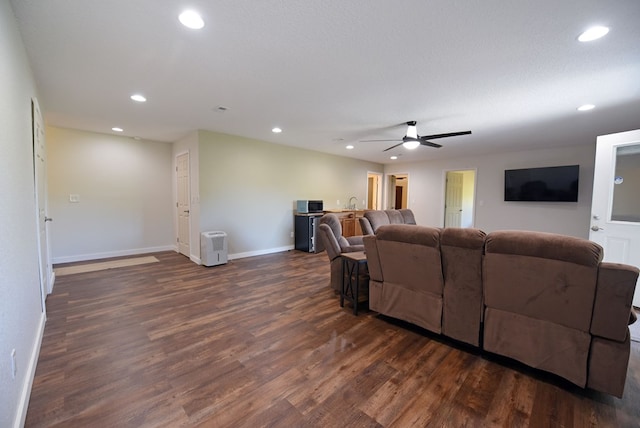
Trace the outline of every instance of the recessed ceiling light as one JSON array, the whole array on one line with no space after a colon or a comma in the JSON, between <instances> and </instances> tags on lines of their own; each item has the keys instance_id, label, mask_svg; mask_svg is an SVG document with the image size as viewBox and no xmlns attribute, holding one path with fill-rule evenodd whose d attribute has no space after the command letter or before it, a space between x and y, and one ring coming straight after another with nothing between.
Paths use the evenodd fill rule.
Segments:
<instances>
[{"instance_id":1,"label":"recessed ceiling light","mask_svg":"<svg viewBox=\"0 0 640 428\"><path fill-rule=\"evenodd\" d=\"M123 129L119 127L114 127L113 126L112 131L119 132L123 132Z\"/></svg>"},{"instance_id":2,"label":"recessed ceiling light","mask_svg":"<svg viewBox=\"0 0 640 428\"><path fill-rule=\"evenodd\" d=\"M346 149L350 150L354 149L354 146L352 145L348 145L347 144Z\"/></svg>"},{"instance_id":3,"label":"recessed ceiling light","mask_svg":"<svg viewBox=\"0 0 640 428\"><path fill-rule=\"evenodd\" d=\"M591 104L586 104L577 108L578 111L587 111L591 110L595 108L595 105Z\"/></svg>"},{"instance_id":4,"label":"recessed ceiling light","mask_svg":"<svg viewBox=\"0 0 640 428\"><path fill-rule=\"evenodd\" d=\"M196 12L192 10L187 10L179 15L179 21L185 26L191 29L200 29L204 27L204 22L200 15Z\"/></svg>"},{"instance_id":5,"label":"recessed ceiling light","mask_svg":"<svg viewBox=\"0 0 640 428\"><path fill-rule=\"evenodd\" d=\"M587 42L591 41L596 40L606 35L609 31L609 27L599 26L595 26L588 29L581 34L577 39L582 42Z\"/></svg>"},{"instance_id":6,"label":"recessed ceiling light","mask_svg":"<svg viewBox=\"0 0 640 428\"><path fill-rule=\"evenodd\" d=\"M399 159L397 158L399 157L394 155L389 158L393 160Z\"/></svg>"},{"instance_id":7,"label":"recessed ceiling light","mask_svg":"<svg viewBox=\"0 0 640 428\"><path fill-rule=\"evenodd\" d=\"M138 94L131 95L131 99L137 102L146 102L147 100L143 95L139 94Z\"/></svg>"},{"instance_id":8,"label":"recessed ceiling light","mask_svg":"<svg viewBox=\"0 0 640 428\"><path fill-rule=\"evenodd\" d=\"M274 127L272 130L273 133L281 133L282 131L282 129L278 127Z\"/></svg>"}]
</instances>

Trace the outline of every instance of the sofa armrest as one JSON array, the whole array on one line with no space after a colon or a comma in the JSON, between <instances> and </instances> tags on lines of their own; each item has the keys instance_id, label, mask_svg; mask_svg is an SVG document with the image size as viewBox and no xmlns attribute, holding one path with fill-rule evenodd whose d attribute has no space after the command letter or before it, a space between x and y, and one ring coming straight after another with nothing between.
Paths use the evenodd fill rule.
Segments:
<instances>
[{"instance_id":1,"label":"sofa armrest","mask_svg":"<svg viewBox=\"0 0 640 428\"><path fill-rule=\"evenodd\" d=\"M599 267L594 306L590 331L594 335L621 342L625 340L631 315L633 297L637 280L639 273L639 269L633 266L621 264L601 262Z\"/></svg>"},{"instance_id":2,"label":"sofa armrest","mask_svg":"<svg viewBox=\"0 0 640 428\"><path fill-rule=\"evenodd\" d=\"M379 256L377 245L377 240L375 235L368 235L363 237L364 246L367 258L368 269L369 275L371 280L381 282L383 281L381 266Z\"/></svg>"},{"instance_id":3,"label":"sofa armrest","mask_svg":"<svg viewBox=\"0 0 640 428\"><path fill-rule=\"evenodd\" d=\"M363 245L363 237L361 234L360 236L356 236L346 237L346 239L350 246L359 245Z\"/></svg>"}]
</instances>

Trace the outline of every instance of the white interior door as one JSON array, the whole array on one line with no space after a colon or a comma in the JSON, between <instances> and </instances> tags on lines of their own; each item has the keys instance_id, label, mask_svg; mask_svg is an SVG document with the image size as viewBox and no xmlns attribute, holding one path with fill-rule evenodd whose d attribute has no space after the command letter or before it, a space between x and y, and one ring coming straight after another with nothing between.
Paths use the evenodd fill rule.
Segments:
<instances>
[{"instance_id":1,"label":"white interior door","mask_svg":"<svg viewBox=\"0 0 640 428\"><path fill-rule=\"evenodd\" d=\"M589 236L591 240L601 245L604 249L604 261L629 264L640 267L640 130L632 131L597 137L592 208L591 230ZM640 286L637 285L633 301L634 306L640 307Z\"/></svg>"},{"instance_id":2,"label":"white interior door","mask_svg":"<svg viewBox=\"0 0 640 428\"><path fill-rule=\"evenodd\" d=\"M185 256L190 257L190 199L189 184L190 180L189 163L189 152L176 156L177 191L177 206L178 228L178 251Z\"/></svg>"},{"instance_id":3,"label":"white interior door","mask_svg":"<svg viewBox=\"0 0 640 428\"><path fill-rule=\"evenodd\" d=\"M463 188L463 174L461 173L448 171L446 175L445 215L445 227L461 227L462 222Z\"/></svg>"},{"instance_id":4,"label":"white interior door","mask_svg":"<svg viewBox=\"0 0 640 428\"><path fill-rule=\"evenodd\" d=\"M50 220L46 214L46 153L44 129L44 123L38 103L36 99L32 99L32 127L33 149L34 175L36 198L39 256L41 299L42 311L46 312L45 298L52 290L52 281L49 280L52 276L52 269L49 254L49 249L47 231L47 224Z\"/></svg>"}]
</instances>

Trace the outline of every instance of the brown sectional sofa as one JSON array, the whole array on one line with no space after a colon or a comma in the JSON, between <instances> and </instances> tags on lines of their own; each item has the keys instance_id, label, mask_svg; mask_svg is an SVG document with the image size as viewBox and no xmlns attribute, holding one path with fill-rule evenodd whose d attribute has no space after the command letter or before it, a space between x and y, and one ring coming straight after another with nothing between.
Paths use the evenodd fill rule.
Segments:
<instances>
[{"instance_id":1,"label":"brown sectional sofa","mask_svg":"<svg viewBox=\"0 0 640 428\"><path fill-rule=\"evenodd\" d=\"M416 221L412 210L408 209L392 210L364 210L363 217L359 217L359 220L363 235L371 235L375 234L378 228L383 225L396 224L410 224L415 225Z\"/></svg>"},{"instance_id":2,"label":"brown sectional sofa","mask_svg":"<svg viewBox=\"0 0 640 428\"><path fill-rule=\"evenodd\" d=\"M623 393L630 350L629 323L635 319L631 305L639 270L632 266L602 262L603 252L601 246L583 239L539 232L519 231L498 231L487 234L477 229L435 228L420 226L389 225L380 227L375 235L365 236L363 240L367 254L370 279L370 308L383 314L410 322L429 330L558 375L582 387L587 387L620 397Z\"/></svg>"}]
</instances>

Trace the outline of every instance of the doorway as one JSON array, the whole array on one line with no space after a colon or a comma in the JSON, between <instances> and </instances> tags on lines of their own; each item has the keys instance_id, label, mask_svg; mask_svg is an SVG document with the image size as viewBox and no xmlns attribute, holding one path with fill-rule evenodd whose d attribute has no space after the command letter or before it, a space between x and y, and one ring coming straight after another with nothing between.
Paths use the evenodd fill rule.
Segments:
<instances>
[{"instance_id":1,"label":"doorway","mask_svg":"<svg viewBox=\"0 0 640 428\"><path fill-rule=\"evenodd\" d=\"M382 189L382 174L374 172L367 172L367 194L366 209L371 210L380 210L382 207L381 199Z\"/></svg>"},{"instance_id":2,"label":"doorway","mask_svg":"<svg viewBox=\"0 0 640 428\"><path fill-rule=\"evenodd\" d=\"M37 100L33 98L31 104L34 175L34 180L36 196L36 201L38 236L40 280L41 310L46 313L46 296L52 292L53 282L53 272L50 257L47 223L52 219L47 217L46 190L46 154L44 124L43 118Z\"/></svg>"},{"instance_id":3,"label":"doorway","mask_svg":"<svg viewBox=\"0 0 640 428\"><path fill-rule=\"evenodd\" d=\"M632 265L640 267L640 200L638 196L640 192L640 130L636 130L597 137L592 200L591 225L588 238L604 248L604 261ZM640 307L640 287L636 286L633 302L633 306Z\"/></svg>"},{"instance_id":4,"label":"doorway","mask_svg":"<svg viewBox=\"0 0 640 428\"><path fill-rule=\"evenodd\" d=\"M190 258L190 196L189 185L190 181L189 158L189 153L187 152L176 156L177 204L178 234L177 238L178 252Z\"/></svg>"},{"instance_id":5,"label":"doorway","mask_svg":"<svg viewBox=\"0 0 640 428\"><path fill-rule=\"evenodd\" d=\"M397 174L392 174L388 175L387 207L387 209L404 209L408 208L409 173L399 173Z\"/></svg>"},{"instance_id":6,"label":"doorway","mask_svg":"<svg viewBox=\"0 0 640 428\"><path fill-rule=\"evenodd\" d=\"M452 170L445 172L445 179L444 222L444 227L458 227L467 228L474 227L475 221L475 203L476 181L476 170Z\"/></svg>"}]
</instances>

